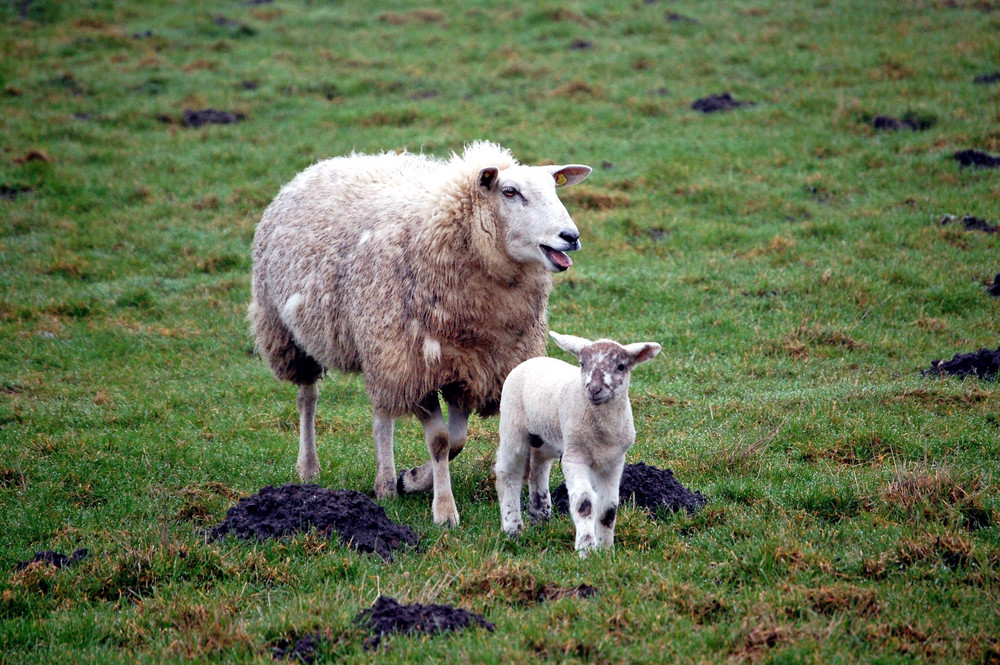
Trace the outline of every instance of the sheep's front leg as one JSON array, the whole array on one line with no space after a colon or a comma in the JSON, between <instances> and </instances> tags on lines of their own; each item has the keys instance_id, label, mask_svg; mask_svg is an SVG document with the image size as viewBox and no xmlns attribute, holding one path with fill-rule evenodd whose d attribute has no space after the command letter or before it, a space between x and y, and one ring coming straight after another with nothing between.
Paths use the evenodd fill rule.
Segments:
<instances>
[{"instance_id":1,"label":"sheep's front leg","mask_svg":"<svg viewBox=\"0 0 1000 665\"><path fill-rule=\"evenodd\" d=\"M297 403L300 425L300 442L297 463L297 471L300 478L304 482L313 480L320 474L320 466L316 450L315 437L315 410L318 397L318 385L314 383L299 385Z\"/></svg>"},{"instance_id":2,"label":"sheep's front leg","mask_svg":"<svg viewBox=\"0 0 1000 665\"><path fill-rule=\"evenodd\" d=\"M424 429L425 439L431 458L434 496L432 506L433 517L436 524L448 526L458 526L459 516L452 492L449 467L450 443L448 429L441 411L436 392L428 395L422 400L417 411L417 415Z\"/></svg>"},{"instance_id":3,"label":"sheep's front leg","mask_svg":"<svg viewBox=\"0 0 1000 665\"><path fill-rule=\"evenodd\" d=\"M382 499L394 497L397 489L394 459L393 439L395 419L377 413L373 413L373 435L375 443L376 465L376 473L374 489L377 498Z\"/></svg>"},{"instance_id":4,"label":"sheep's front leg","mask_svg":"<svg viewBox=\"0 0 1000 665\"><path fill-rule=\"evenodd\" d=\"M585 557L596 546L595 519L596 502L597 496L593 489L593 484L590 469L584 464L568 460L564 457L562 467L568 492L570 514L576 529L575 548L579 553L581 557Z\"/></svg>"},{"instance_id":5,"label":"sheep's front leg","mask_svg":"<svg viewBox=\"0 0 1000 665\"><path fill-rule=\"evenodd\" d=\"M596 533L597 547L608 548L613 547L615 529L619 499L619 490L624 461L624 456L609 472L596 479L597 500L595 505L596 511Z\"/></svg>"},{"instance_id":6,"label":"sheep's front leg","mask_svg":"<svg viewBox=\"0 0 1000 665\"><path fill-rule=\"evenodd\" d=\"M501 527L509 537L517 537L523 529L523 523L521 512L520 496L526 469L528 464L528 457L517 435L505 431L505 422L501 419L500 440L494 470L501 515Z\"/></svg>"},{"instance_id":7,"label":"sheep's front leg","mask_svg":"<svg viewBox=\"0 0 1000 665\"><path fill-rule=\"evenodd\" d=\"M463 449L466 444L469 412L460 409L449 402L448 407L448 432L450 444L449 460L454 459ZM412 493L430 490L433 485L433 474L432 463L428 462L420 466L400 472L397 482L397 490L401 493Z\"/></svg>"}]
</instances>

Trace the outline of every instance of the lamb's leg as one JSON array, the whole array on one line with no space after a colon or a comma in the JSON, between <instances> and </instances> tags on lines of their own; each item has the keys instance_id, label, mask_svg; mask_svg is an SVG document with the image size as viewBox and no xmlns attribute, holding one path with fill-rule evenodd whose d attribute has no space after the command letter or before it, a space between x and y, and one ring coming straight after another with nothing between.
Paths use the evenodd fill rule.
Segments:
<instances>
[{"instance_id":1,"label":"lamb's leg","mask_svg":"<svg viewBox=\"0 0 1000 665\"><path fill-rule=\"evenodd\" d=\"M448 429L450 445L449 460L454 459L463 449L466 443L469 412L460 409L448 401ZM397 482L398 493L409 493L426 491L432 488L433 482L432 463L428 462L420 466L400 472Z\"/></svg>"},{"instance_id":2,"label":"lamb's leg","mask_svg":"<svg viewBox=\"0 0 1000 665\"><path fill-rule=\"evenodd\" d=\"M300 443L297 464L297 473L303 482L314 480L320 474L320 466L316 450L315 437L315 410L318 397L318 385L314 382L299 385L297 401L300 424Z\"/></svg>"},{"instance_id":3,"label":"lamb's leg","mask_svg":"<svg viewBox=\"0 0 1000 665\"><path fill-rule=\"evenodd\" d=\"M422 400L416 413L424 429L425 439L431 458L434 494L432 512L435 523L446 526L458 526L459 516L452 492L450 476L449 461L450 445L448 431L440 406L436 391L429 394Z\"/></svg>"},{"instance_id":4,"label":"lamb's leg","mask_svg":"<svg viewBox=\"0 0 1000 665\"><path fill-rule=\"evenodd\" d=\"M395 497L397 488L396 473L394 461L393 439L394 419L382 415L378 413L373 413L373 434L375 443L376 465L376 473L374 489L377 498L381 499Z\"/></svg>"},{"instance_id":5,"label":"lamb's leg","mask_svg":"<svg viewBox=\"0 0 1000 665\"><path fill-rule=\"evenodd\" d=\"M523 529L520 499L521 491L529 460L526 450L526 446L521 444L521 435L507 430L505 421L501 418L500 431L500 441L494 466L495 482L500 508L502 529L510 537L517 537Z\"/></svg>"},{"instance_id":6,"label":"lamb's leg","mask_svg":"<svg viewBox=\"0 0 1000 665\"><path fill-rule=\"evenodd\" d=\"M624 461L624 456L614 467L611 471L596 479L597 499L595 506L596 510L596 533L597 547L608 548L613 546L619 496L619 490Z\"/></svg>"},{"instance_id":7,"label":"lamb's leg","mask_svg":"<svg viewBox=\"0 0 1000 665\"><path fill-rule=\"evenodd\" d=\"M532 447L530 454L530 460L528 468L529 502L529 516L534 523L546 521L551 518L551 500L549 488L550 473L554 459L546 457L539 452L537 448Z\"/></svg>"},{"instance_id":8,"label":"lamb's leg","mask_svg":"<svg viewBox=\"0 0 1000 665\"><path fill-rule=\"evenodd\" d=\"M590 470L585 464L569 461L564 457L562 467L568 492L568 496L570 513L576 529L575 548L579 553L581 557L585 557L596 544L595 523L595 503L597 496L593 489L592 475Z\"/></svg>"}]
</instances>

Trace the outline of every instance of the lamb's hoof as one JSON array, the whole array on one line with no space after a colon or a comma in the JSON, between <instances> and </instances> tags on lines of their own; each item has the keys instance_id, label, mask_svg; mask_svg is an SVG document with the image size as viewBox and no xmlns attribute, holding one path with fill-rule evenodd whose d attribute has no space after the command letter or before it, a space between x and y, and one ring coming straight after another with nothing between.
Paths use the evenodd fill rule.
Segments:
<instances>
[{"instance_id":1,"label":"lamb's hoof","mask_svg":"<svg viewBox=\"0 0 1000 665\"><path fill-rule=\"evenodd\" d=\"M512 526L508 527L503 527L503 529L508 538L512 539L516 539L521 535L523 528L522 524Z\"/></svg>"}]
</instances>

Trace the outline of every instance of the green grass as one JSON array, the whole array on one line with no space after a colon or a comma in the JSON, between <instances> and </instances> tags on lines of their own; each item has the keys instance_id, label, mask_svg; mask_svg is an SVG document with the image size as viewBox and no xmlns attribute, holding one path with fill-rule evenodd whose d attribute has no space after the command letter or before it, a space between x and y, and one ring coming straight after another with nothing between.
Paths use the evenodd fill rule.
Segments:
<instances>
[{"instance_id":1,"label":"green grass","mask_svg":"<svg viewBox=\"0 0 1000 665\"><path fill-rule=\"evenodd\" d=\"M920 377L932 360L999 344L1000 303L982 289L1000 269L997 237L936 224L942 213L1000 219L998 171L959 168L950 155L968 147L1000 154L1000 86L972 83L1000 63L1000 6L996 1L678 2L380 3L278 0L273 3L10 0L0 6L0 654L2 663L271 662L271 645L318 630L328 637L318 657L326 662L847 663L996 663L1000 657L1000 430L997 383ZM276 382L252 351L246 321L252 236L261 212L282 185L315 160L350 152L400 149L444 155L479 137L500 141L524 162L583 162L596 167L588 181L562 194L584 240L572 270L556 278L548 319L557 332L661 342L665 351L632 378L638 437L628 459L673 469L680 481L711 498L702 512L655 521L624 508L615 551L578 560L568 518L531 528L515 543L502 536L490 474L497 423L473 419L470 445L452 468L462 527L449 531L433 526L426 494L385 502L390 516L419 530L424 546L387 564L308 535L280 544L204 543L202 535L239 497L294 480L297 428L293 386ZM359 377L330 376L322 385L318 429L324 486L370 490L375 475L369 411ZM407 602L451 603L483 614L498 627L438 637L392 637L375 657L351 619L382 593ZM68 553L83 546L93 555L73 568L13 570L16 563L46 548ZM710 116L689 109L696 98L725 91L756 105ZM241 123L185 128L182 111L204 107L243 113ZM405 467L427 458L417 426L401 425L396 460ZM870 119L879 114L932 120L927 131L875 132ZM595 585L597 597L534 602L539 585L566 587Z\"/></svg>"}]
</instances>

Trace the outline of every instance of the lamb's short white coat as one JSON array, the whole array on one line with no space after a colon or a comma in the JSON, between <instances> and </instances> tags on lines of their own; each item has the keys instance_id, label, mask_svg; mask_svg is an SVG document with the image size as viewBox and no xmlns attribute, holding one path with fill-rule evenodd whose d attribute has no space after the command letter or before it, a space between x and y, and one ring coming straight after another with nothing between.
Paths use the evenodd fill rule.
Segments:
<instances>
[{"instance_id":1,"label":"lamb's short white coat","mask_svg":"<svg viewBox=\"0 0 1000 665\"><path fill-rule=\"evenodd\" d=\"M657 356L661 345L651 342L622 345L608 339L595 340L549 332L557 344L581 360L580 368L550 357L533 358L518 365L506 378L501 399L500 442L494 468L503 529L510 537L519 535L523 527L520 503L521 487L526 476L529 487L529 515L533 521L547 520L551 514L549 477L553 461L560 459L569 497L570 514L576 527L575 548L583 555L595 548L613 545L620 482L626 453L635 440L635 430L628 392L632 368Z\"/></svg>"}]
</instances>

